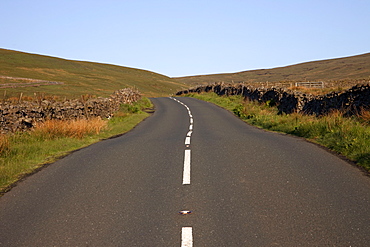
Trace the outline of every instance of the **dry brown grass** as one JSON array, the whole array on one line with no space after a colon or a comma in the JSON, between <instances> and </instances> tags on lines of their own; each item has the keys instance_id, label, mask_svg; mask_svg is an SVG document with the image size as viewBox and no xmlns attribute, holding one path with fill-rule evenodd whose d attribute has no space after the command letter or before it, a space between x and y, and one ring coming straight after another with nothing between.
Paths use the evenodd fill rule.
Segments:
<instances>
[{"instance_id":1,"label":"dry brown grass","mask_svg":"<svg viewBox=\"0 0 370 247\"><path fill-rule=\"evenodd\" d=\"M363 121L364 123L369 124L370 124L370 111L369 109L365 109L363 108L358 115L359 119Z\"/></svg>"},{"instance_id":2,"label":"dry brown grass","mask_svg":"<svg viewBox=\"0 0 370 247\"><path fill-rule=\"evenodd\" d=\"M50 139L61 137L82 138L89 134L99 134L101 130L107 126L107 122L99 118L95 118L91 119L87 119L69 120L65 121L61 120L49 120L41 123L37 125L37 127L33 130L34 134L39 136L43 138Z\"/></svg>"},{"instance_id":3,"label":"dry brown grass","mask_svg":"<svg viewBox=\"0 0 370 247\"><path fill-rule=\"evenodd\" d=\"M9 138L8 136L4 134L0 134L0 155L5 153L9 151L10 149L10 145Z\"/></svg>"}]
</instances>

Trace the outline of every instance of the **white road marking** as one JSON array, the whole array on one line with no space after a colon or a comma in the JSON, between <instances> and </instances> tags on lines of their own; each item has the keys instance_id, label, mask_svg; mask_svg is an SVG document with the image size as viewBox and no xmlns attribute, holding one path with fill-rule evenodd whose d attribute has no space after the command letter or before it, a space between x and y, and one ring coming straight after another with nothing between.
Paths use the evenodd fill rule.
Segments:
<instances>
[{"instance_id":1,"label":"white road marking","mask_svg":"<svg viewBox=\"0 0 370 247\"><path fill-rule=\"evenodd\" d=\"M193 244L192 227L182 227L181 247L192 247L193 245Z\"/></svg>"},{"instance_id":2,"label":"white road marking","mask_svg":"<svg viewBox=\"0 0 370 247\"><path fill-rule=\"evenodd\" d=\"M186 137L185 140L185 145L190 145L190 137Z\"/></svg>"},{"instance_id":3,"label":"white road marking","mask_svg":"<svg viewBox=\"0 0 370 247\"><path fill-rule=\"evenodd\" d=\"M190 184L190 175L191 155L191 151L190 149L186 149L185 152L184 157L184 161L183 180L183 185L188 184ZM171 97L171 99L172 99L181 104L188 110L189 118L190 116L190 121L189 130L185 139L185 142L186 148L189 148L191 141L191 137L193 130L193 122L194 122L192 114L189 107L187 105L176 99Z\"/></svg>"},{"instance_id":4,"label":"white road marking","mask_svg":"<svg viewBox=\"0 0 370 247\"><path fill-rule=\"evenodd\" d=\"M183 185L190 184L190 173L191 153L191 149L187 149L185 150L184 159L183 181ZM181 246L182 247L193 247L193 240L192 227L182 227ZM176 101L182 105L185 106L188 111L188 112L190 119L190 123L189 130L185 139L185 145L189 148L193 127L193 122L194 122L192 114L189 107L185 104L178 100L174 98L170 97L172 99ZM190 211L186 211L190 213L192 212Z\"/></svg>"},{"instance_id":5,"label":"white road marking","mask_svg":"<svg viewBox=\"0 0 370 247\"><path fill-rule=\"evenodd\" d=\"M184 162L183 179L183 185L188 184L190 184L190 166L191 154L191 150L187 149L186 151L185 149Z\"/></svg>"}]
</instances>

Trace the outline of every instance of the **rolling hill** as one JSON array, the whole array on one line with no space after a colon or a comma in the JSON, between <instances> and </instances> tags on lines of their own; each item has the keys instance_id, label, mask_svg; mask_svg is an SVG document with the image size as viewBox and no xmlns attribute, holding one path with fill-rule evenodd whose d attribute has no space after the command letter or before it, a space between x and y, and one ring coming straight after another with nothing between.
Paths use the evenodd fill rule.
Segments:
<instances>
[{"instance_id":1,"label":"rolling hill","mask_svg":"<svg viewBox=\"0 0 370 247\"><path fill-rule=\"evenodd\" d=\"M179 82L191 85L199 85L217 82L245 82L250 83L259 82L298 81L316 81L365 79L370 80L370 53L360 55L341 58L309 62L283 67L268 69L253 70L234 73L216 74L194 76L180 77L174 78Z\"/></svg>"},{"instance_id":2,"label":"rolling hill","mask_svg":"<svg viewBox=\"0 0 370 247\"><path fill-rule=\"evenodd\" d=\"M370 53L348 57L309 62L278 68L254 70L231 73L192 76L172 78L156 73L144 70L108 64L63 59L59 58L4 49L0 49L0 95L4 95L18 97L21 93L25 96L32 96L36 93L43 93L47 95L55 95L69 98L87 94L99 96L108 96L115 90L127 87L135 87L147 97L166 96L190 86L219 82L243 82L252 83L256 82L303 81L355 80L360 79L370 80Z\"/></svg>"},{"instance_id":3,"label":"rolling hill","mask_svg":"<svg viewBox=\"0 0 370 247\"><path fill-rule=\"evenodd\" d=\"M169 77L149 71L107 64L69 60L59 58L28 53L4 49L0 49L0 95L3 95L6 89L7 96L16 96L21 93L26 96L39 92L49 95L53 95L65 97L75 97L85 94L89 94L99 96L105 96L109 95L116 90L127 87L137 87L142 94L147 97L156 96L165 96L173 93L185 86L181 83Z\"/></svg>"}]
</instances>

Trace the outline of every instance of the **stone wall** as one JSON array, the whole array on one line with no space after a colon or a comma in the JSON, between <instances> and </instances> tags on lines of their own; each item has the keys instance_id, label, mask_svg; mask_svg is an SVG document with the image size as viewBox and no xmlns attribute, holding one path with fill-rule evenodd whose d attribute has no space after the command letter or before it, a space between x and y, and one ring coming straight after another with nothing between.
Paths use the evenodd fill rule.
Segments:
<instances>
[{"instance_id":1,"label":"stone wall","mask_svg":"<svg viewBox=\"0 0 370 247\"><path fill-rule=\"evenodd\" d=\"M181 95L190 93L213 92L220 96L225 95L240 95L251 100L262 102L267 102L271 105L275 104L281 113L285 113L289 114L294 112L298 112L308 114L313 114L319 116L336 109L344 111L349 115L357 113L363 108L370 108L370 85L361 85L355 86L346 91L340 92L336 92L320 96L316 96L302 93L301 92L278 88L257 88L240 84L231 84L217 83L215 84L205 85L178 92L176 95Z\"/></svg>"},{"instance_id":2,"label":"stone wall","mask_svg":"<svg viewBox=\"0 0 370 247\"><path fill-rule=\"evenodd\" d=\"M138 91L126 88L116 91L108 98L92 98L82 97L78 99L67 100L62 102L53 100L40 99L33 101L23 101L16 103L6 101L0 102L0 129L1 133L23 131L34 127L38 122L52 119L67 120L96 117L108 118L112 116L114 112L118 111L121 104L133 103L137 101L142 97Z\"/></svg>"}]
</instances>

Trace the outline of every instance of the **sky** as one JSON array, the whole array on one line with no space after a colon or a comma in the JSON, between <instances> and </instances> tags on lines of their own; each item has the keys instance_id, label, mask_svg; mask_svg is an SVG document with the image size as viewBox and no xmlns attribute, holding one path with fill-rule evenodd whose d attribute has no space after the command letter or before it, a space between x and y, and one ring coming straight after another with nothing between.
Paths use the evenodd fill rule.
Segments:
<instances>
[{"instance_id":1,"label":"sky","mask_svg":"<svg viewBox=\"0 0 370 247\"><path fill-rule=\"evenodd\" d=\"M238 72L255 69L263 69L286 66L303 62L357 55L370 52L370 0L364 0L187 0L20 0L0 0L0 48L53 56L68 59L106 63L148 70L172 77L206 74Z\"/></svg>"}]
</instances>

